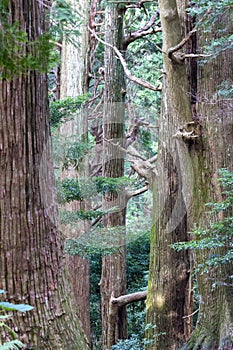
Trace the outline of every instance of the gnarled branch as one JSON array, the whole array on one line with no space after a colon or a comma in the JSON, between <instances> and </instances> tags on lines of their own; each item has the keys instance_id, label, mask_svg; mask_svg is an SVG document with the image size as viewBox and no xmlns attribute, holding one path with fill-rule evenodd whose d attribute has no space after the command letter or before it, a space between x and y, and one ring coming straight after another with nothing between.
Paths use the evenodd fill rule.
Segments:
<instances>
[{"instance_id":1,"label":"gnarled branch","mask_svg":"<svg viewBox=\"0 0 233 350\"><path fill-rule=\"evenodd\" d=\"M103 44L112 48L115 52L121 63L125 73L128 78L129 79L139 85L154 91L161 91L161 87L159 86L157 86L157 87L148 82L134 76L130 71L127 66L127 64L124 59L120 51L114 46L113 46L110 44L99 38L95 32L89 27L89 29L96 39Z\"/></svg>"},{"instance_id":2,"label":"gnarled branch","mask_svg":"<svg viewBox=\"0 0 233 350\"><path fill-rule=\"evenodd\" d=\"M156 12L151 18L149 22L143 27L129 34L125 39L123 43L123 49L126 50L129 44L140 38L150 34L154 34L162 31L162 29L158 27L157 29L153 28L153 26L155 23L155 22L159 15L159 11L156 11Z\"/></svg>"},{"instance_id":3,"label":"gnarled branch","mask_svg":"<svg viewBox=\"0 0 233 350\"><path fill-rule=\"evenodd\" d=\"M176 45L176 46L169 48L167 54L170 59L174 59L173 54L179 50L187 43L190 38L197 30L195 28L193 29L187 34L185 38L183 38L181 42Z\"/></svg>"}]
</instances>

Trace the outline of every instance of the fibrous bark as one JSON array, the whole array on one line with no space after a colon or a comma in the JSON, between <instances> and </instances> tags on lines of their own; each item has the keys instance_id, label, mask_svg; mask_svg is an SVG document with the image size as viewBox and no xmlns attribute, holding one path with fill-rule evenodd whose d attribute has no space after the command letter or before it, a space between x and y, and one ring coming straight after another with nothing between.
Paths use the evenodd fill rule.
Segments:
<instances>
[{"instance_id":1,"label":"fibrous bark","mask_svg":"<svg viewBox=\"0 0 233 350\"><path fill-rule=\"evenodd\" d=\"M197 169L195 198L196 198L194 222L201 227L208 226L211 219L206 208L205 203L216 201L221 201L221 190L217 180L219 168L224 168L233 169L233 135L232 112L232 98L229 97L223 98L219 95L219 86L233 77L233 67L232 50L230 48L219 53L216 57L211 59L205 64L199 64L197 74L197 82L196 103L195 105L196 113L202 126L202 132L203 148L196 160L195 167ZM228 350L233 348L232 326L233 320L232 287L229 277L233 274L232 264L230 263L215 268L209 269L208 273L202 274L197 274L198 288L200 296L200 307L197 324L190 340L182 349L189 350L199 349L214 350L212 349ZM197 47L200 51L207 40L216 35L216 30L214 26L209 34L198 33ZM224 11L221 19L229 29L230 34L232 31L232 15L229 11ZM196 257L197 263L202 263L209 257L210 251L198 251ZM215 253L225 254L223 250ZM214 289L213 285L214 282L218 282ZM220 220L216 216L215 220Z\"/></svg>"},{"instance_id":2,"label":"fibrous bark","mask_svg":"<svg viewBox=\"0 0 233 350\"><path fill-rule=\"evenodd\" d=\"M122 41L123 35L122 31L123 19L123 12L117 4L107 4L105 15L105 41L111 45L105 46L105 77L103 135L104 136L103 153L103 177L120 177L124 175L124 155L121 150L108 142L108 140L116 141L122 146L124 146L124 97L125 93L123 69L119 61L116 57L113 47L122 48ZM121 194L107 193L104 197L103 208L108 209L116 205L119 209L113 213L109 213L103 217L103 225L109 229L109 234L111 235L111 229L115 227L115 237L111 238L116 240L114 244L121 248L111 254L103 257L102 262L101 290L102 310L102 345L103 349L110 349L112 345L116 343L118 339L124 339L126 336L126 310L124 306L118 309L117 314L112 318L110 314L109 305L111 296L117 297L126 294L126 263L125 240L125 201Z\"/></svg>"},{"instance_id":3,"label":"fibrous bark","mask_svg":"<svg viewBox=\"0 0 233 350\"><path fill-rule=\"evenodd\" d=\"M89 14L89 3L85 0L72 0L69 4L75 8L79 7L84 22L80 27L80 36L72 38L76 43L64 41L62 45L61 74L61 85L60 98L64 99L68 97L76 97L88 93L89 71L89 32L87 26ZM90 298L89 263L88 259L75 255L66 257L71 275L74 293L79 310L79 316L87 338L90 343ZM60 129L60 134L67 139L68 144L71 138L76 142L87 141L87 131L88 127L87 114L85 110L78 110L76 114L72 120L64 124ZM89 232L90 224L86 221L84 222L80 220L75 226L67 224L61 227L66 239L75 238L77 239L79 235ZM84 178L89 176L89 168L85 156L78 170L71 167L61 172L61 178ZM88 206L87 199L81 202L74 201L62 207L63 209L73 211L85 210Z\"/></svg>"},{"instance_id":4,"label":"fibrous bark","mask_svg":"<svg viewBox=\"0 0 233 350\"><path fill-rule=\"evenodd\" d=\"M77 315L77 310L71 290L63 257L63 241L57 222L58 213L56 201L49 126L48 89L46 74L41 74L32 70L11 79L11 81L0 80L0 121L1 129L0 138L1 166L0 181L1 185L0 198L0 237L1 251L0 262L1 288L7 291L7 300L16 303L27 303L35 307L32 311L25 314L15 314L12 320L12 326L28 349L52 350L57 349L88 349L82 331ZM21 29L26 31L29 40L34 41L46 30L44 2L23 0L9 0L9 23L19 22ZM7 334L1 333L5 341Z\"/></svg>"},{"instance_id":5,"label":"fibrous bark","mask_svg":"<svg viewBox=\"0 0 233 350\"><path fill-rule=\"evenodd\" d=\"M176 252L170 247L173 243L188 240L189 221L188 214L190 210L190 200L189 193L193 175L189 152L186 140L174 137L182 125L192 122L192 116L189 95L189 86L185 63L179 62L168 56L169 49L176 46L183 38L181 19L178 12L177 1L173 0L163 0L159 1L163 40L163 48L164 70L162 111L159 129L159 148L157 166L159 176L153 184L154 200L154 214L151 241L151 251L149 283L147 302L147 322L156 326L153 331L149 331L148 337L155 336L155 340L150 349L177 349L190 335L191 328L190 319L185 317L191 313L190 307L192 302L190 272L191 267L189 255L187 251Z\"/></svg>"},{"instance_id":6,"label":"fibrous bark","mask_svg":"<svg viewBox=\"0 0 233 350\"><path fill-rule=\"evenodd\" d=\"M187 33L193 29L187 23L185 11L186 2L160 0L160 6L163 35L164 66L163 107L160 129L160 148L158 159L164 183L158 182L155 200L158 209L155 213L155 226L152 231L152 248L147 307L147 321L157 326L157 339L151 349L179 349L190 334L191 322L185 324L185 320L191 321L192 310L190 310L192 290L189 286L189 270L192 266L189 262L188 256L171 250L170 244L180 240L188 240L187 230L198 225L208 225L210 217L205 214L205 203L221 198L221 193L217 180L217 169L223 167L232 168L232 123L231 114L232 102L230 98L222 99L218 97L218 86L232 76L232 55L229 49L223 51L220 55L204 65L198 65L190 59L196 57L197 45L195 41L198 37L198 48L200 52L206 40L205 34L192 32L192 37ZM197 326L190 340L182 349L197 350L232 349L232 303L230 299L230 286L223 283L218 285L213 289L213 281L220 281L232 275L232 267L228 265L197 276L200 298L200 308ZM197 263L203 262L209 253L201 251L196 254ZM224 20L228 23L230 17L224 16Z\"/></svg>"}]
</instances>

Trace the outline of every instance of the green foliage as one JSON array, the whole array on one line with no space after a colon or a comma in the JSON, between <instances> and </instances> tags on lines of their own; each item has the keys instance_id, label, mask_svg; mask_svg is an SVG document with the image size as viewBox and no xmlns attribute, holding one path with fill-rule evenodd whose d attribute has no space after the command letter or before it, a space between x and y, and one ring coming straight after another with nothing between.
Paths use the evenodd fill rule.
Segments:
<instances>
[{"instance_id":1,"label":"green foliage","mask_svg":"<svg viewBox=\"0 0 233 350\"><path fill-rule=\"evenodd\" d=\"M157 333L156 334L156 329L157 329L156 325L148 324L147 324L144 330L143 329L144 333L150 330L154 330L155 332L154 336L150 339L145 338L141 339L138 334L132 334L129 339L123 340L119 340L116 345L113 345L111 349L114 350L143 350L147 348L149 346L150 348L153 344L155 340L155 339L162 335L163 335L167 334L163 332Z\"/></svg>"},{"instance_id":2,"label":"green foliage","mask_svg":"<svg viewBox=\"0 0 233 350\"><path fill-rule=\"evenodd\" d=\"M70 120L74 118L74 117L80 110L83 105L87 100L88 99L88 95L79 95L81 96L73 97L68 97L62 100L51 101L50 104L50 121L51 127L55 128L62 124L63 123Z\"/></svg>"},{"instance_id":3,"label":"green foliage","mask_svg":"<svg viewBox=\"0 0 233 350\"><path fill-rule=\"evenodd\" d=\"M37 70L42 73L45 72L53 65L57 62L58 57L54 49L54 45L52 42L50 33L44 33L39 36L37 40L30 41L26 32L20 28L20 24L16 21L10 24L8 20L9 19L8 0L3 0L0 5L0 21L1 25L0 32L0 43L1 47L0 54L0 77L3 79L12 79L12 77L21 73L25 73L29 70Z\"/></svg>"},{"instance_id":4,"label":"green foliage","mask_svg":"<svg viewBox=\"0 0 233 350\"><path fill-rule=\"evenodd\" d=\"M156 133L152 133L151 131L140 128L139 133L139 139L140 145L142 148L142 153L146 155L146 158L149 158L155 155L156 153L157 147L157 143L158 141L156 137Z\"/></svg>"},{"instance_id":5,"label":"green foliage","mask_svg":"<svg viewBox=\"0 0 233 350\"><path fill-rule=\"evenodd\" d=\"M8 342L6 342L2 345L0 345L0 350L16 350L23 349L25 345L20 341L16 339Z\"/></svg>"},{"instance_id":6,"label":"green foliage","mask_svg":"<svg viewBox=\"0 0 233 350\"><path fill-rule=\"evenodd\" d=\"M143 40L141 44L136 42L130 45L129 52L129 67L132 66L131 71L134 75L159 87L161 87L161 82L162 58L161 54L153 43L154 42ZM136 95L133 101L134 103L149 109L153 107L155 115L153 115L153 120L155 116L159 117L161 98L161 92L159 91L157 92L146 89L140 86L136 86L132 83L130 83L129 86L130 93Z\"/></svg>"},{"instance_id":7,"label":"green foliage","mask_svg":"<svg viewBox=\"0 0 233 350\"><path fill-rule=\"evenodd\" d=\"M58 180L57 182L58 198L59 203L68 203L74 200L82 201L84 198L82 191L82 188L80 184L79 180L66 178L59 184ZM62 190L62 194L61 192Z\"/></svg>"},{"instance_id":8,"label":"green foliage","mask_svg":"<svg viewBox=\"0 0 233 350\"><path fill-rule=\"evenodd\" d=\"M137 334L132 334L132 335L129 339L123 340L119 340L116 345L113 345L111 349L114 350L143 350L143 348L139 338Z\"/></svg>"},{"instance_id":9,"label":"green foliage","mask_svg":"<svg viewBox=\"0 0 233 350\"><path fill-rule=\"evenodd\" d=\"M147 281L145 277L145 273L147 273L149 269L149 261L150 241L150 237L148 233L141 233L140 237L139 237L134 241L128 243L127 248L127 278L130 282L128 286L128 292L131 293L147 288Z\"/></svg>"},{"instance_id":10,"label":"green foliage","mask_svg":"<svg viewBox=\"0 0 233 350\"><path fill-rule=\"evenodd\" d=\"M227 80L223 82L222 82L219 87L218 92L218 96L226 99L232 99L233 97L233 85L231 81Z\"/></svg>"},{"instance_id":11,"label":"green foliage","mask_svg":"<svg viewBox=\"0 0 233 350\"><path fill-rule=\"evenodd\" d=\"M223 198L221 202L209 203L205 206L210 210L209 214L213 216L213 222L206 228L198 228L192 231L196 238L196 239L187 242L177 243L172 246L177 250L187 249L198 250L204 250L208 252L208 258L203 263L198 265L197 271L208 272L210 268L217 267L222 264L231 264L233 260L233 172L226 169L219 169L219 180L223 189L222 194ZM217 218L221 217L221 219Z\"/></svg>"},{"instance_id":12,"label":"green foliage","mask_svg":"<svg viewBox=\"0 0 233 350\"><path fill-rule=\"evenodd\" d=\"M65 156L62 167L63 169L67 169L70 167L75 168L73 169L78 170L80 165L81 164L83 160L85 155L88 154L89 150L92 148L92 144L86 141L80 141L76 142L72 142L69 147Z\"/></svg>"},{"instance_id":13,"label":"green foliage","mask_svg":"<svg viewBox=\"0 0 233 350\"><path fill-rule=\"evenodd\" d=\"M160 51L162 46L162 36L161 31L157 33L146 36L129 44L127 51L127 63L132 74L156 86L161 84L162 55ZM145 116L145 108L147 108L146 114L150 108L154 107L153 115L152 117L154 122L155 115L159 116L161 92L157 92L146 89L129 81L127 97L130 102L141 107L142 109L142 116ZM128 9L124 17L126 35L130 36L132 32L136 31L145 26L158 9L158 2L152 2L144 3L144 10L137 8ZM156 28L159 22L159 15L157 21L154 26Z\"/></svg>"},{"instance_id":14,"label":"green foliage","mask_svg":"<svg viewBox=\"0 0 233 350\"><path fill-rule=\"evenodd\" d=\"M199 23L196 24L202 26L205 31L206 32L210 33L212 30L212 26L219 22L219 18L223 18L222 17L226 12L230 10L231 11L233 7L233 1L231 0L224 0L220 1L216 0L197 0L192 7L188 9L188 12L193 16L197 16L201 19ZM224 30L227 30L226 26Z\"/></svg>"},{"instance_id":15,"label":"green foliage","mask_svg":"<svg viewBox=\"0 0 233 350\"><path fill-rule=\"evenodd\" d=\"M75 171L81 170L86 166L85 159L87 159L87 154L88 156L92 155L92 151L94 144L92 136L86 135L81 135L80 137L76 134L74 129L74 134L67 137L66 135L60 134L59 130L54 130L52 138L53 144L53 156L54 162L58 169L66 170L71 168L77 170Z\"/></svg>"},{"instance_id":16,"label":"green foliage","mask_svg":"<svg viewBox=\"0 0 233 350\"><path fill-rule=\"evenodd\" d=\"M62 42L60 41L64 40L71 43L76 46L78 46L78 39L77 39L80 35L80 30L79 30L81 23L81 16L79 12L77 7L72 6L69 1L63 0L54 0L53 3L50 16L51 25L50 32L56 40Z\"/></svg>"},{"instance_id":17,"label":"green foliage","mask_svg":"<svg viewBox=\"0 0 233 350\"><path fill-rule=\"evenodd\" d=\"M106 240L104 236L100 236L99 243L97 246L95 243L96 237L92 233L87 239L87 233L77 240L69 240L66 244L65 250L70 254L77 254L90 258L90 303L91 325L93 336L93 341L99 343L99 339L101 338L101 307L99 282L101 277L101 264L102 256L106 254L111 253L114 248L111 249L107 239L107 244L105 244ZM127 275L128 293L134 292L145 289L147 285L147 281L146 274L149 268L149 233L142 233L138 239L127 244ZM133 334L137 332L137 338L141 340L144 336L145 306L145 302L144 301L128 305L128 331L129 335ZM98 233L103 234L101 229Z\"/></svg>"},{"instance_id":18,"label":"green foliage","mask_svg":"<svg viewBox=\"0 0 233 350\"><path fill-rule=\"evenodd\" d=\"M131 242L127 245L127 273L128 293L131 293L147 289L148 281L149 261L150 241L150 237L149 233L142 233L135 241ZM144 337L145 333L144 327L146 314L145 305L145 301L140 301L140 302L129 304L127 307L128 329L128 334L137 334L138 338L142 341Z\"/></svg>"},{"instance_id":19,"label":"green foliage","mask_svg":"<svg viewBox=\"0 0 233 350\"><path fill-rule=\"evenodd\" d=\"M95 219L109 212L110 211L98 210L92 210L84 211L86 210L81 210L79 211L60 211L60 223L63 224L68 224L76 223L81 220L90 220Z\"/></svg>"},{"instance_id":20,"label":"green foliage","mask_svg":"<svg viewBox=\"0 0 233 350\"><path fill-rule=\"evenodd\" d=\"M127 204L126 219L127 234L126 236L127 242L135 241L142 236L142 232L149 232L151 228L152 222L152 194L150 190L147 191L139 196L133 197L129 200Z\"/></svg>"},{"instance_id":21,"label":"green foliage","mask_svg":"<svg viewBox=\"0 0 233 350\"><path fill-rule=\"evenodd\" d=\"M196 27L206 34L207 38L205 49L207 53L211 53L213 55L210 59L215 57L224 50L233 48L232 21L232 15L230 20L229 14L231 14L233 9L233 0L221 0L223 1L215 0L210 1L208 0L197 0L192 7L188 9L188 12L197 19ZM214 39L212 33L216 33Z\"/></svg>"},{"instance_id":22,"label":"green foliage","mask_svg":"<svg viewBox=\"0 0 233 350\"><path fill-rule=\"evenodd\" d=\"M97 177L93 178L96 185L97 192L100 193L100 192L104 194L109 193L117 193L125 190L126 186L132 185L134 181L131 179L127 177L123 176L123 177L116 178L106 177Z\"/></svg>"},{"instance_id":23,"label":"green foliage","mask_svg":"<svg viewBox=\"0 0 233 350\"><path fill-rule=\"evenodd\" d=\"M32 306L25 304L14 304L7 302L0 302L0 308L4 309L2 310L11 311L18 311L23 312L30 311L34 308Z\"/></svg>"},{"instance_id":24,"label":"green foliage","mask_svg":"<svg viewBox=\"0 0 233 350\"><path fill-rule=\"evenodd\" d=\"M1 25L0 30L0 43L1 47L0 54L0 77L3 79L11 79L21 73L26 73L30 70L36 70L41 73L45 73L59 62L59 53L56 47L57 42L64 39L75 45L78 43L77 39L80 34L79 28L81 23L80 16L76 8L72 7L67 0L57 0L53 2L52 9L48 16L48 21L50 21L50 30L42 34L35 40L31 40L25 30L21 29L18 21L11 23L9 21L9 17L8 0L2 0L0 4L0 21Z\"/></svg>"},{"instance_id":25,"label":"green foliage","mask_svg":"<svg viewBox=\"0 0 233 350\"><path fill-rule=\"evenodd\" d=\"M131 241L127 244L126 256L127 264L127 293L133 293L146 288L147 282L146 274L149 268L149 232L145 233L141 233L141 236L137 240ZM100 291L99 283L101 276L101 261L103 252L99 249L92 249L92 253L89 255L90 261L90 267L91 309L91 324L94 335L97 340L101 338L101 326L100 322L101 316ZM128 331L129 337L134 338L133 334L138 333L136 337L140 343L144 337L145 307L145 301L140 301L142 302L133 303L127 306ZM134 343L137 340L132 339Z\"/></svg>"},{"instance_id":26,"label":"green foliage","mask_svg":"<svg viewBox=\"0 0 233 350\"><path fill-rule=\"evenodd\" d=\"M113 227L96 227L90 230L88 233L80 234L77 239L69 239L66 243L65 248L65 252L71 255L77 255L88 258L95 252L101 252L104 256L120 250L122 247L122 240L121 238L125 228L121 226L115 226Z\"/></svg>"},{"instance_id":27,"label":"green foliage","mask_svg":"<svg viewBox=\"0 0 233 350\"><path fill-rule=\"evenodd\" d=\"M57 137L53 135L53 155L55 163L61 166L62 170L72 168L78 171L83 164L83 161L85 157L93 147L93 143L87 140L81 141L83 140L77 140L77 135L70 135L68 138L64 136L60 135Z\"/></svg>"},{"instance_id":28,"label":"green foliage","mask_svg":"<svg viewBox=\"0 0 233 350\"><path fill-rule=\"evenodd\" d=\"M32 306L25 304L15 304L7 302L0 302L0 312L4 312L4 314L0 316L0 328L4 328L14 339L11 341L5 342L4 344L0 345L0 350L12 350L17 349L17 350L22 348L25 346L22 342L17 339L17 335L12 328L11 328L4 322L12 316L5 314L5 311L14 311L25 312L30 311L34 308ZM4 294L4 290L0 290L0 294Z\"/></svg>"},{"instance_id":29,"label":"green foliage","mask_svg":"<svg viewBox=\"0 0 233 350\"><path fill-rule=\"evenodd\" d=\"M119 192L124 190L126 186L132 184L132 180L126 177L115 178L107 177L94 177L90 179L84 178L86 179L69 179L67 178L60 182L58 180L58 199L60 203L70 202L74 200L82 201L86 198L90 198L95 196L100 193L102 194L111 193L115 194Z\"/></svg>"}]
</instances>

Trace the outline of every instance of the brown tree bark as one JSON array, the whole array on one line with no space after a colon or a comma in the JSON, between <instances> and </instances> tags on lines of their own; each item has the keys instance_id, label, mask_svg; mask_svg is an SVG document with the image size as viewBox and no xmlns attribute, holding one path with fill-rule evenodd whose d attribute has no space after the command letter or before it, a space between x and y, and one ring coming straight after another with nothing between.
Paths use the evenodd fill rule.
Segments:
<instances>
[{"instance_id":1,"label":"brown tree bark","mask_svg":"<svg viewBox=\"0 0 233 350\"><path fill-rule=\"evenodd\" d=\"M151 240L151 250L149 284L147 302L147 323L157 326L150 331L148 336L155 339L150 349L177 349L190 335L191 329L190 318L184 318L191 313L190 305L192 301L190 275L190 261L189 254L185 251L177 252L171 248L171 244L181 241L187 241L190 226L188 214L190 210L189 188L192 184L193 172L188 147L185 140L179 139L175 136L183 124L192 127L196 124L193 124L189 94L189 83L185 63L179 62L178 58L168 54L169 50L182 41L182 21L178 11L177 0L161 0L159 4L163 38L163 48L164 70L162 111L159 132L159 150L157 163L158 177L154 183L154 213Z\"/></svg>"},{"instance_id":2,"label":"brown tree bark","mask_svg":"<svg viewBox=\"0 0 233 350\"><path fill-rule=\"evenodd\" d=\"M104 209L108 209L114 206L119 207L118 211L105 215L103 219L104 226L109 229L110 243L119 247L114 253L104 256L102 260L101 292L102 308L102 349L110 349L112 345L116 343L118 339L124 339L126 336L126 310L124 306L118 309L118 312L112 318L109 312L109 305L111 296L117 297L126 294L126 265L125 230L125 202L121 192L120 194L106 194L103 203ZM124 156L121 150L113 145L108 140L119 143L122 147L124 142L124 98L125 94L124 85L124 73L120 62L115 56L113 48L109 46L105 46L105 79L104 102L104 114L103 127L104 131L103 162L103 176L117 178L124 175ZM105 15L105 41L111 45L116 47L120 50L122 46L123 34L123 12L118 4L107 4ZM112 232L112 228L116 229L113 237ZM110 241L114 239L114 244Z\"/></svg>"},{"instance_id":3,"label":"brown tree bark","mask_svg":"<svg viewBox=\"0 0 233 350\"><path fill-rule=\"evenodd\" d=\"M154 220L155 224L152 230L151 259L147 308L147 322L151 323L156 325L156 339L151 349L180 349L184 341L189 337L191 323L185 325L185 321L190 321L192 312L190 308L190 298L192 291L189 285L189 270L192 266L186 251L179 253L171 250L170 244L181 240L184 241L189 239L187 232L195 225L208 225L209 218L205 213L205 203L221 198L219 185L216 180L218 167L226 167L232 170L232 131L231 100L218 98L218 92L219 84L229 79L232 75L232 53L230 49L226 50L206 64L197 68L196 62L185 60L186 48L192 49L191 54L196 58L196 38L190 35L185 38L188 30L187 19L184 9L184 2L161 0L160 5L163 40L164 63L163 108L160 127L160 137L159 166L160 180L156 185ZM213 280L220 280L232 274L232 266L220 267L217 271L210 270L209 275L198 275L198 283L200 295L200 309L197 327L188 343L182 349L188 350L201 349L232 349L232 303L230 297L230 287L222 285L212 289ZM200 53L206 40L205 34L197 32L198 46ZM198 263L203 261L208 253L199 252L196 257ZM225 16L224 20L228 23L230 17Z\"/></svg>"},{"instance_id":4,"label":"brown tree bark","mask_svg":"<svg viewBox=\"0 0 233 350\"><path fill-rule=\"evenodd\" d=\"M221 97L219 94L220 85L227 81L232 81L233 71L233 60L232 47L219 53L216 58L212 58L205 64L199 65L197 73L196 110L196 114L202 127L202 136L203 146L195 161L196 174L195 209L195 213L194 222L200 226L205 228L213 220L207 212L205 204L209 202L218 201L222 200L220 187L217 180L219 168L227 168L233 171L233 132L232 109L232 97ZM229 276L233 275L233 268L231 262L210 270L205 274L197 274L198 288L200 299L199 311L197 325L190 341L181 349L185 350L204 349L211 350L215 349L228 350L233 348L233 327L232 329L233 319L232 288ZM213 38L220 36L214 26L208 35L201 32L197 34L197 48L201 51L207 40ZM232 33L232 13L223 10L221 20L229 30L228 34ZM211 251L199 251L196 255L197 263L202 263L209 255ZM219 281L221 283L213 289L213 283ZM223 219L215 217L216 220ZM224 250L220 252L224 255Z\"/></svg>"},{"instance_id":5,"label":"brown tree bark","mask_svg":"<svg viewBox=\"0 0 233 350\"><path fill-rule=\"evenodd\" d=\"M64 99L68 97L76 97L84 94L88 92L89 72L89 31L87 25L89 21L89 2L85 0L73 0L69 2L74 8L78 7L84 21L80 27L80 36L73 38L76 44L64 41L62 45L61 76L61 85L60 98ZM90 301L89 260L83 257L76 255L70 255L66 257L71 275L74 293L79 310L79 317L88 340L91 341L90 320ZM73 120L66 123L60 128L60 133L62 137L66 137L69 143L71 137L75 138L74 141L79 142L87 140L87 135L88 125L87 114L85 110L78 110ZM87 221L80 221L76 226L67 224L61 226L66 239L75 238L77 239L79 235L89 232L90 226ZM61 172L61 178L80 178L89 176L88 162L84 156L84 160L78 170L71 167ZM85 210L88 205L86 200L81 202L74 201L62 207L63 210L76 211Z\"/></svg>"},{"instance_id":6,"label":"brown tree bark","mask_svg":"<svg viewBox=\"0 0 233 350\"><path fill-rule=\"evenodd\" d=\"M57 218L58 214L55 191L52 158L51 160L50 142L47 76L32 70L11 79L11 81L0 80L0 119L1 131L0 136L1 166L0 181L1 185L0 198L0 233L1 251L0 262L1 288L7 291L7 300L16 303L27 303L33 306L34 310L25 314L15 314L12 320L12 326L28 349L61 349L88 349L77 315L77 310L67 277L67 272L64 264L63 251L63 240L58 228ZM21 29L26 30L29 40L35 41L46 29L45 18L45 9L41 1L9 0L9 23L19 22Z\"/></svg>"}]
</instances>

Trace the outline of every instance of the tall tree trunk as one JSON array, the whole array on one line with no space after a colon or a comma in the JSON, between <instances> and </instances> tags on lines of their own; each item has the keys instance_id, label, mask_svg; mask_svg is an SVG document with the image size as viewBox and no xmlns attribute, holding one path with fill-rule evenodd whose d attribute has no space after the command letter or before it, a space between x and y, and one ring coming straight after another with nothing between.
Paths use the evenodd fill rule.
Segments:
<instances>
[{"instance_id":1,"label":"tall tree trunk","mask_svg":"<svg viewBox=\"0 0 233 350\"><path fill-rule=\"evenodd\" d=\"M63 256L63 241L58 228L57 217L58 213L57 209L52 162L50 148L49 118L47 84L46 75L30 70L27 74L21 74L10 81L0 80L0 118L1 132L0 136L1 166L0 181L1 185L0 206L0 230L1 252L0 261L1 287L7 291L7 299L12 302L27 303L34 306L34 310L26 314L21 315L15 314L12 323L15 331L19 333L20 338L26 345L26 349L61 349L88 349L82 331L77 315L73 294L69 289L69 282L65 278L66 274ZM36 40L45 29L45 10L41 1L9 0L9 23L19 22L22 29L27 31L29 40Z\"/></svg>"},{"instance_id":2,"label":"tall tree trunk","mask_svg":"<svg viewBox=\"0 0 233 350\"><path fill-rule=\"evenodd\" d=\"M163 50L164 68L163 91L162 112L159 131L158 178L154 185L154 207L153 224L151 238L151 252L148 295L147 300L147 322L156 327L148 332L149 337L155 337L155 342L151 345L150 349L177 349L190 335L191 330L190 319L184 317L190 314L190 309L192 298L190 291L191 284L190 273L190 261L189 254L185 251L177 252L170 247L172 243L188 240L188 231L190 227L188 217L191 203L189 195L190 187L193 183L193 170L189 152L195 152L195 146L189 146L184 139L178 137L179 129L193 121L189 93L189 84L185 64L180 60L177 53L173 53L169 50L182 41L182 20L178 11L177 0L160 0L159 4L163 37ZM190 124L191 127L196 124Z\"/></svg>"},{"instance_id":3,"label":"tall tree trunk","mask_svg":"<svg viewBox=\"0 0 233 350\"><path fill-rule=\"evenodd\" d=\"M199 65L197 80L196 109L202 128L203 149L199 152L195 167L200 171L197 172L195 197L196 209L195 223L198 223L202 227L208 226L210 222L209 214L206 213L205 203L221 200L221 191L219 184L216 180L218 176L218 169L223 167L233 170L233 134L232 111L232 98L222 97L219 94L220 85L227 81L232 81L233 71L233 62L232 49L223 50L216 58L213 58L205 64ZM197 325L195 330L188 344L182 348L186 350L200 349L213 350L211 349L227 350L233 348L233 316L232 287L229 276L233 276L233 268L231 263L219 267L216 269L210 269L208 274L197 274L198 288L200 299L200 306ZM216 31L213 26L212 32L208 34L199 33L197 46L201 52L207 40L216 36ZM220 19L232 34L232 14L225 12ZM196 257L198 263L202 263L209 256L209 251L199 251ZM213 288L214 281L225 281Z\"/></svg>"},{"instance_id":4,"label":"tall tree trunk","mask_svg":"<svg viewBox=\"0 0 233 350\"><path fill-rule=\"evenodd\" d=\"M232 121L230 101L217 99L218 85L232 76L232 52L226 50L220 55L209 63L199 67L197 73L197 65L193 62L184 61L181 50L184 45L176 46L182 41L182 36L177 36L186 28L179 25L185 23L184 2L160 0L160 5L163 40L164 64L163 109L160 128L160 141L159 164L160 180L157 185L155 201L156 210L154 219L155 225L152 230L151 259L147 308L147 322L155 324L157 337L152 349L178 349L189 335L190 331L190 324L184 323L192 318L187 317L191 312L190 308L189 269L188 253L171 251L170 244L182 240L188 240L187 232L195 224L208 224L208 219L205 215L205 203L220 198L220 190L216 180L218 168L225 167L232 168ZM224 278L232 274L232 268L227 267L212 271L207 275L198 275L198 283L201 299L198 325L189 342L182 349L232 349L232 303L230 297L230 288L222 285L212 289L212 279ZM196 49L195 36L185 43L189 48ZM199 34L199 52L207 38ZM197 253L197 262L203 261L206 256L202 253ZM191 87L189 87L185 70L188 74ZM164 179L163 185L160 178ZM229 19L225 18L227 24Z\"/></svg>"},{"instance_id":5,"label":"tall tree trunk","mask_svg":"<svg viewBox=\"0 0 233 350\"><path fill-rule=\"evenodd\" d=\"M80 28L80 37L74 37L73 40L77 43L68 42L64 41L62 45L61 80L61 85L60 98L64 99L67 97L76 97L84 94L88 92L88 70L89 34L87 25L89 20L89 1L85 0L73 0L69 2L74 8L79 7L84 22ZM90 342L90 297L89 274L89 260L77 255L67 257L76 301L78 305L80 318L83 328L88 339ZM73 120L63 125L60 130L61 134L69 140L69 136L75 137L76 142L87 140L87 135L88 125L87 114L84 109L77 112ZM62 227L63 232L67 239L77 237L82 233L88 232L90 228L87 221L80 221L77 228L72 225L67 224ZM74 169L68 169L62 172L62 178L77 178L88 177L88 166L84 156L84 160L78 171ZM62 208L73 211L85 210L87 205L86 201L81 202L77 201L73 201Z\"/></svg>"},{"instance_id":6,"label":"tall tree trunk","mask_svg":"<svg viewBox=\"0 0 233 350\"><path fill-rule=\"evenodd\" d=\"M119 211L108 214L103 218L103 224L109 231L109 235L112 235L112 240L115 240L115 244L120 247L117 251L109 255L104 256L102 260L101 292L102 306L102 349L110 349L112 345L116 343L118 339L124 339L126 336L126 310L125 306L118 309L116 313L110 313L110 296L117 297L126 293L126 262L125 239L125 205L121 193L116 194L106 194L104 200L104 209L108 209L115 206L119 207ZM124 175L124 156L120 150L110 142L121 144L123 147L124 139L124 75L122 66L115 56L114 50L110 46L105 46L105 63L104 67L105 71L104 110L104 127L103 176L117 178ZM111 3L107 5L105 15L105 41L121 50L122 47L123 29L123 12L118 5ZM111 228L115 228L114 232Z\"/></svg>"}]
</instances>

